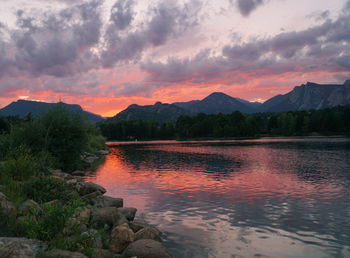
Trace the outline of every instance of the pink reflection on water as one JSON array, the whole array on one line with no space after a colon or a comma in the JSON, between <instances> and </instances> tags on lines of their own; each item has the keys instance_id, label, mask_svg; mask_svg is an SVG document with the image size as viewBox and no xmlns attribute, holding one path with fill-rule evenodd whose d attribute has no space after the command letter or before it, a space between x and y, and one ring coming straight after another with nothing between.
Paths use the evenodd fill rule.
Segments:
<instances>
[{"instance_id":1,"label":"pink reflection on water","mask_svg":"<svg viewBox=\"0 0 350 258\"><path fill-rule=\"evenodd\" d=\"M156 200L167 195L177 194L201 201L217 198L229 200L233 202L241 202L252 203L261 199L294 198L308 200L315 200L315 198L332 199L342 196L346 192L338 181L333 183L328 179L326 183L321 180L316 182L303 179L291 170L286 172L278 166L279 155L282 155L278 150L265 149L258 146L238 146L228 152L225 148L216 146L189 146L169 144L161 145L147 145L141 150L160 151L169 153L206 154L220 155L228 159L234 159L239 162L244 162L248 159L259 161L237 168L233 168L229 174L214 176L210 173L206 173L201 165L189 163L179 167L178 164L168 164L164 167L155 166L156 160L151 159L140 162L137 166L130 164L125 150L121 148L111 148L112 152L106 159L105 163L99 168L95 175L86 179L107 187L107 195L124 198L126 206L136 207L140 210L146 210L148 206L156 205ZM284 150L283 156L280 157L283 163L288 162L287 167L295 167L299 159L300 152Z\"/></svg>"}]
</instances>

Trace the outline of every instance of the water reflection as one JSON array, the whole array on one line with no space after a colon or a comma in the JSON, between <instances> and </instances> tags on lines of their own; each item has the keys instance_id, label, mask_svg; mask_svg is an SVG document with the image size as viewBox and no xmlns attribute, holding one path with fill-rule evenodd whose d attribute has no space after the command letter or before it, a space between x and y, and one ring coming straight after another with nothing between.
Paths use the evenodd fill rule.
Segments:
<instances>
[{"instance_id":1,"label":"water reflection","mask_svg":"<svg viewBox=\"0 0 350 258\"><path fill-rule=\"evenodd\" d=\"M335 138L324 139L263 139L244 141L218 142L196 142L178 143L170 142L154 143L122 144L111 148L112 152L107 158L105 163L96 173L88 179L103 185L107 188L109 195L124 198L126 205L137 207L150 223L158 225L165 234L165 243L177 257L350 257L350 173L350 140Z\"/></svg>"}]
</instances>

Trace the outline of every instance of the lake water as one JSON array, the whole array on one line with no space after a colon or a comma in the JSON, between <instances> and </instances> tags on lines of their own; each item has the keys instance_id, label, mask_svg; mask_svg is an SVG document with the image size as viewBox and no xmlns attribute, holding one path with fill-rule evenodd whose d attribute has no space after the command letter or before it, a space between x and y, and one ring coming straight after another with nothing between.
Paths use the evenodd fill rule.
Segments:
<instances>
[{"instance_id":1,"label":"lake water","mask_svg":"<svg viewBox=\"0 0 350 258\"><path fill-rule=\"evenodd\" d=\"M200 142L181 142L115 143L106 161L88 180L101 184L107 189L107 195L124 198L125 205L138 208L138 215L159 228L163 233L164 243L176 257L318 257L350 257L350 138L264 138L255 140Z\"/></svg>"}]
</instances>

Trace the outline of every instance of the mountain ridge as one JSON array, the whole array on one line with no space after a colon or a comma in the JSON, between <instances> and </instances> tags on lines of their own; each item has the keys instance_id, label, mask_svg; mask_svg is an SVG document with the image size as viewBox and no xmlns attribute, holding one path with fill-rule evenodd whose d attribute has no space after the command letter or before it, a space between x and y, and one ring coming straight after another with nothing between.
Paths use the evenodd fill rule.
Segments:
<instances>
[{"instance_id":1,"label":"mountain ridge","mask_svg":"<svg viewBox=\"0 0 350 258\"><path fill-rule=\"evenodd\" d=\"M312 82L308 82L299 86L295 86L290 92L274 96L263 103L253 102L238 98L233 97L221 92L213 92L201 100L193 100L186 102L176 102L169 104L161 104L163 105L176 106L182 110L174 114L168 113L172 118L168 120L173 120L183 114L195 115L199 113L212 114L222 113L226 114L238 111L245 113L278 112L303 110L316 109L322 109L339 105L343 105L350 104L350 79L341 84L319 84ZM154 105L140 106L141 105L131 105L120 113L115 115L112 120L116 121L127 120L133 120L133 117L142 118L141 111L147 113L143 119L147 119L153 116L153 120L159 120L156 113L150 114ZM133 109L137 106L139 114L137 116L133 115ZM167 121L164 117L160 120ZM128 116L124 116L127 112Z\"/></svg>"},{"instance_id":2,"label":"mountain ridge","mask_svg":"<svg viewBox=\"0 0 350 258\"><path fill-rule=\"evenodd\" d=\"M85 120L89 122L94 123L101 122L104 118L101 116L84 110L80 105L76 104L69 104L61 102L55 103L51 103L36 101L19 99L0 109L0 116L17 116L23 118L29 113L33 113L31 114L36 117L41 115L48 111L51 108L58 105L62 105L64 109L75 112L80 113Z\"/></svg>"},{"instance_id":3,"label":"mountain ridge","mask_svg":"<svg viewBox=\"0 0 350 258\"><path fill-rule=\"evenodd\" d=\"M279 112L318 109L322 109L342 105L346 105L350 104L350 79L341 84L321 84L310 82L295 87L287 93L274 96L263 103L253 102L238 98L233 97L221 92L214 92L200 100L193 100L185 102L181 102L167 103L157 102L153 105L144 105L132 104L122 111L114 116L106 119L106 121L141 120L153 120L159 122L175 121L180 115L194 115L199 113L212 114L222 113L226 114L238 111L245 113ZM46 111L50 106L57 105L57 103L52 103L24 100L16 100L0 110L0 115L7 116L18 116L23 117L30 112L36 116ZM66 106L69 110L82 113L85 118L91 122L99 122L103 120L103 117L87 111L83 110L81 105L61 103Z\"/></svg>"}]
</instances>

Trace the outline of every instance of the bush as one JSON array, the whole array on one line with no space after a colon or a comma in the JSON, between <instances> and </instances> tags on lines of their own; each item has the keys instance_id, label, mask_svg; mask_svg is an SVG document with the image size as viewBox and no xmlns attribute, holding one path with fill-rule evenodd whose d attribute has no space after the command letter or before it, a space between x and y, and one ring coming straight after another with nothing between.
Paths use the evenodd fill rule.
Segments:
<instances>
[{"instance_id":1,"label":"bush","mask_svg":"<svg viewBox=\"0 0 350 258\"><path fill-rule=\"evenodd\" d=\"M39 165L38 161L31 153L30 149L24 146L19 146L21 147L16 148L8 153L8 157L6 161L3 166L2 171L3 176L10 178L16 181L22 181L36 175L38 175L39 171Z\"/></svg>"},{"instance_id":2,"label":"bush","mask_svg":"<svg viewBox=\"0 0 350 258\"><path fill-rule=\"evenodd\" d=\"M11 227L13 236L18 236L37 239L47 241L51 241L60 235L64 228L68 219L72 216L75 210L79 207L86 204L82 202L77 200L76 201L72 201L66 204L59 203L55 203L48 205L44 205L42 211L39 211L35 214L33 214L22 217L20 221L15 222L12 220L9 222L14 224Z\"/></svg>"},{"instance_id":3,"label":"bush","mask_svg":"<svg viewBox=\"0 0 350 258\"><path fill-rule=\"evenodd\" d=\"M46 113L39 121L46 130L45 137L45 149L49 151L57 160L57 166L67 171L72 171L78 167L80 162L80 155L88 148L88 126L79 115L65 110L61 107L57 106Z\"/></svg>"},{"instance_id":4,"label":"bush","mask_svg":"<svg viewBox=\"0 0 350 258\"><path fill-rule=\"evenodd\" d=\"M67 183L58 179L51 177L36 177L24 182L23 187L23 191L26 196L31 199L39 203L43 203L55 200L70 201L68 200L76 199L79 197L78 193Z\"/></svg>"}]
</instances>

